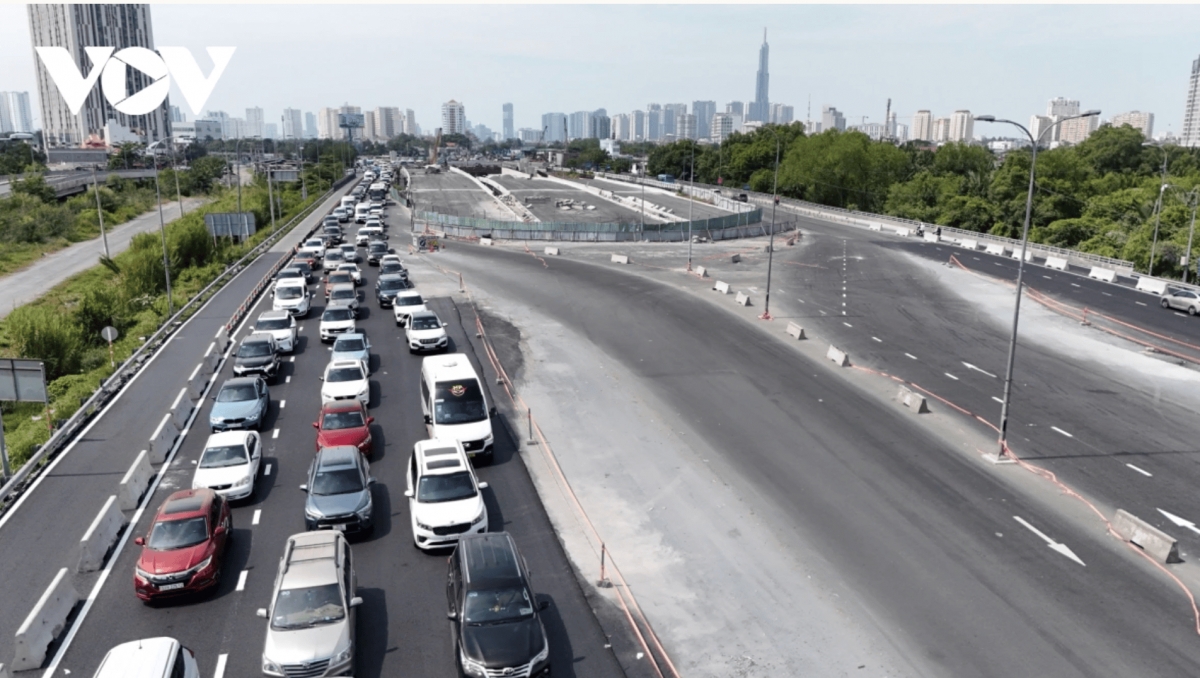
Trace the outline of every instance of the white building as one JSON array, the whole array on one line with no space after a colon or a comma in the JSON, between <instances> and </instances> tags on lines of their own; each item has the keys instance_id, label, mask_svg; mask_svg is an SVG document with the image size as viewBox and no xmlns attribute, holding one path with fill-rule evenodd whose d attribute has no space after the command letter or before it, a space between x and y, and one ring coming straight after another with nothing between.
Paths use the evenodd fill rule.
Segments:
<instances>
[{"instance_id":1,"label":"white building","mask_svg":"<svg viewBox=\"0 0 1200 678\"><path fill-rule=\"evenodd\" d=\"M314 139L318 137L317 116L310 112L304 112L304 137L310 139Z\"/></svg>"},{"instance_id":2,"label":"white building","mask_svg":"<svg viewBox=\"0 0 1200 678\"><path fill-rule=\"evenodd\" d=\"M1061 118L1080 114L1080 102L1077 100L1069 100L1061 96L1050 101L1047 106L1047 116L1054 118Z\"/></svg>"},{"instance_id":3,"label":"white building","mask_svg":"<svg viewBox=\"0 0 1200 678\"><path fill-rule=\"evenodd\" d=\"M937 118L933 121L932 136L931 141L938 144L950 141L951 122L949 118Z\"/></svg>"},{"instance_id":4,"label":"white building","mask_svg":"<svg viewBox=\"0 0 1200 678\"><path fill-rule=\"evenodd\" d=\"M1193 61L1189 82L1181 140L1181 145L1189 147L1200 146L1200 58Z\"/></svg>"},{"instance_id":5,"label":"white building","mask_svg":"<svg viewBox=\"0 0 1200 678\"><path fill-rule=\"evenodd\" d=\"M514 127L513 103L505 103L502 107L502 130L503 140L506 140L515 138Z\"/></svg>"},{"instance_id":6,"label":"white building","mask_svg":"<svg viewBox=\"0 0 1200 678\"><path fill-rule=\"evenodd\" d=\"M374 140L378 139L378 126L377 111L369 111L364 112L364 124L361 138L365 140Z\"/></svg>"},{"instance_id":7,"label":"white building","mask_svg":"<svg viewBox=\"0 0 1200 678\"><path fill-rule=\"evenodd\" d=\"M283 138L294 140L304 137L302 123L302 113L299 109L285 108L282 114L282 130Z\"/></svg>"},{"instance_id":8,"label":"white building","mask_svg":"<svg viewBox=\"0 0 1200 678\"><path fill-rule=\"evenodd\" d=\"M614 139L626 141L631 140L631 127L629 114L618 114L611 117L611 123L612 135Z\"/></svg>"},{"instance_id":9,"label":"white building","mask_svg":"<svg viewBox=\"0 0 1200 678\"><path fill-rule=\"evenodd\" d=\"M1048 147L1054 139L1049 131L1054 122L1052 118L1048 116L1033 115L1031 116L1028 128L1031 135L1038 143L1039 148Z\"/></svg>"},{"instance_id":10,"label":"white building","mask_svg":"<svg viewBox=\"0 0 1200 678\"><path fill-rule=\"evenodd\" d=\"M774 124L783 125L790 124L794 118L794 107L782 104L771 104L770 109L770 122Z\"/></svg>"},{"instance_id":11,"label":"white building","mask_svg":"<svg viewBox=\"0 0 1200 678\"><path fill-rule=\"evenodd\" d=\"M114 120L108 120L102 129L103 139L110 150L124 143L138 143L142 138L127 127Z\"/></svg>"},{"instance_id":12,"label":"white building","mask_svg":"<svg viewBox=\"0 0 1200 678\"><path fill-rule=\"evenodd\" d=\"M949 141L964 143L970 143L974 140L973 131L973 126L974 118L972 114L969 110L956 110L950 118Z\"/></svg>"},{"instance_id":13,"label":"white building","mask_svg":"<svg viewBox=\"0 0 1200 678\"><path fill-rule=\"evenodd\" d=\"M259 107L246 108L246 136L265 138L264 116L263 109Z\"/></svg>"},{"instance_id":14,"label":"white building","mask_svg":"<svg viewBox=\"0 0 1200 678\"><path fill-rule=\"evenodd\" d=\"M698 138L698 123L696 114L682 114L677 117L676 126L677 139L690 139L694 140Z\"/></svg>"},{"instance_id":15,"label":"white building","mask_svg":"<svg viewBox=\"0 0 1200 678\"><path fill-rule=\"evenodd\" d=\"M1057 129L1058 142L1066 144L1078 144L1084 141L1094 131L1099 128L1099 116L1092 116L1074 118L1061 123Z\"/></svg>"},{"instance_id":16,"label":"white building","mask_svg":"<svg viewBox=\"0 0 1200 678\"><path fill-rule=\"evenodd\" d=\"M338 109L334 108L324 107L319 110L317 118L318 128L318 138L323 139L335 139L339 137L340 131L338 127Z\"/></svg>"},{"instance_id":17,"label":"white building","mask_svg":"<svg viewBox=\"0 0 1200 678\"><path fill-rule=\"evenodd\" d=\"M742 116L738 114L728 113L719 113L714 115L711 125L710 133L710 137L713 141L722 142L735 132L740 132L742 127Z\"/></svg>"},{"instance_id":18,"label":"white building","mask_svg":"<svg viewBox=\"0 0 1200 678\"><path fill-rule=\"evenodd\" d=\"M465 105L454 100L442 104L442 127L443 135L456 134L466 134Z\"/></svg>"},{"instance_id":19,"label":"white building","mask_svg":"<svg viewBox=\"0 0 1200 678\"><path fill-rule=\"evenodd\" d=\"M516 131L518 140L524 143L538 143L541 139L541 130L538 130L530 128L522 128Z\"/></svg>"},{"instance_id":20,"label":"white building","mask_svg":"<svg viewBox=\"0 0 1200 678\"><path fill-rule=\"evenodd\" d=\"M933 141L933 122L934 118L929 110L919 110L914 114L912 122L912 133L911 138L915 141L924 141L929 142Z\"/></svg>"},{"instance_id":21,"label":"white building","mask_svg":"<svg viewBox=\"0 0 1200 678\"><path fill-rule=\"evenodd\" d=\"M822 110L821 131L827 131L833 128L843 132L846 128L844 115L834 107L828 106L824 106Z\"/></svg>"},{"instance_id":22,"label":"white building","mask_svg":"<svg viewBox=\"0 0 1200 678\"><path fill-rule=\"evenodd\" d=\"M1123 125L1128 125L1141 131L1147 140L1153 139L1154 113L1135 111L1130 112L1114 115L1110 122L1113 127L1119 127Z\"/></svg>"}]
</instances>

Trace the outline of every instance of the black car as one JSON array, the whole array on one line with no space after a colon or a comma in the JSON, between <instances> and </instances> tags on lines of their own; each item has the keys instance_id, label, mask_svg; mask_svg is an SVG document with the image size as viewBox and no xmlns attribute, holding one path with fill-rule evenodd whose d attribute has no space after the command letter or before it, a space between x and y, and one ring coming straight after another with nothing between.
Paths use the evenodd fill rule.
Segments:
<instances>
[{"instance_id":1,"label":"black car","mask_svg":"<svg viewBox=\"0 0 1200 678\"><path fill-rule=\"evenodd\" d=\"M371 265L377 265L382 257L393 252L384 241L373 241L368 244L367 262Z\"/></svg>"},{"instance_id":2,"label":"black car","mask_svg":"<svg viewBox=\"0 0 1200 678\"><path fill-rule=\"evenodd\" d=\"M537 603L530 588L528 567L508 532L462 535L450 558L447 585L448 617L452 620L460 675L473 676L496 675L516 675L545 678L550 675L549 644L539 613L548 607L548 602Z\"/></svg>"},{"instance_id":3,"label":"black car","mask_svg":"<svg viewBox=\"0 0 1200 678\"><path fill-rule=\"evenodd\" d=\"M253 374L261 374L269 378L277 372L280 363L276 344L272 336L265 334L251 334L242 341L235 356L234 373L238 376Z\"/></svg>"},{"instance_id":4,"label":"black car","mask_svg":"<svg viewBox=\"0 0 1200 678\"><path fill-rule=\"evenodd\" d=\"M322 227L331 226L339 226L339 221L336 215L331 214L325 216L322 223Z\"/></svg>"},{"instance_id":5,"label":"black car","mask_svg":"<svg viewBox=\"0 0 1200 678\"><path fill-rule=\"evenodd\" d=\"M327 246L335 246L341 243L343 237L343 233L341 227L334 225L336 226L325 226L322 233L319 237L326 241Z\"/></svg>"},{"instance_id":6,"label":"black car","mask_svg":"<svg viewBox=\"0 0 1200 678\"><path fill-rule=\"evenodd\" d=\"M287 267L296 269L302 272L304 278L307 283L312 284L314 277L314 272L308 260L295 260Z\"/></svg>"},{"instance_id":7,"label":"black car","mask_svg":"<svg viewBox=\"0 0 1200 678\"><path fill-rule=\"evenodd\" d=\"M408 278L408 272L405 268L402 263L395 261L380 262L380 275L394 274L398 275L407 280Z\"/></svg>"},{"instance_id":8,"label":"black car","mask_svg":"<svg viewBox=\"0 0 1200 678\"><path fill-rule=\"evenodd\" d=\"M375 293L377 300L382 308L388 308L392 306L395 295L400 292L409 289L411 286L406 279L394 273L385 273L380 275L375 286Z\"/></svg>"}]
</instances>

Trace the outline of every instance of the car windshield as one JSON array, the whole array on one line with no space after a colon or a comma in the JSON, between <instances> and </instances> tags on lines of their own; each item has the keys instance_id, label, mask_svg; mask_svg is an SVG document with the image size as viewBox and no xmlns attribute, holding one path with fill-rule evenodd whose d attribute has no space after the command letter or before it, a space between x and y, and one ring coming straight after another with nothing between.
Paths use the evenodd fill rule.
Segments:
<instances>
[{"instance_id":1,"label":"car windshield","mask_svg":"<svg viewBox=\"0 0 1200 678\"><path fill-rule=\"evenodd\" d=\"M297 286L285 286L276 288L275 294L276 298L287 300L301 298L303 295L302 289Z\"/></svg>"},{"instance_id":2,"label":"car windshield","mask_svg":"<svg viewBox=\"0 0 1200 678\"><path fill-rule=\"evenodd\" d=\"M385 274L390 273L403 271L402 263L393 261L389 262L386 261L381 263L381 272Z\"/></svg>"},{"instance_id":3,"label":"car windshield","mask_svg":"<svg viewBox=\"0 0 1200 678\"><path fill-rule=\"evenodd\" d=\"M335 300L346 299L356 299L356 294L355 290L345 289L331 291L331 299Z\"/></svg>"},{"instance_id":4,"label":"car windshield","mask_svg":"<svg viewBox=\"0 0 1200 678\"><path fill-rule=\"evenodd\" d=\"M377 242L372 242L369 246L369 252L376 253L385 251L387 248L386 244Z\"/></svg>"},{"instance_id":5,"label":"car windshield","mask_svg":"<svg viewBox=\"0 0 1200 678\"><path fill-rule=\"evenodd\" d=\"M280 590L274 606L271 625L273 629L281 630L307 628L341 621L346 615L339 586L335 583L311 587Z\"/></svg>"},{"instance_id":6,"label":"car windshield","mask_svg":"<svg viewBox=\"0 0 1200 678\"><path fill-rule=\"evenodd\" d=\"M319 248L323 247L323 242L318 238L307 240L304 247Z\"/></svg>"},{"instance_id":7,"label":"car windshield","mask_svg":"<svg viewBox=\"0 0 1200 678\"><path fill-rule=\"evenodd\" d=\"M233 385L227 385L222 388L217 397L217 402L234 402L247 401L256 399L256 390L253 384L237 384Z\"/></svg>"},{"instance_id":8,"label":"car windshield","mask_svg":"<svg viewBox=\"0 0 1200 678\"><path fill-rule=\"evenodd\" d=\"M212 447L205 449L198 463L198 467L202 469L209 468L221 468L249 464L245 448L241 445L230 446Z\"/></svg>"},{"instance_id":9,"label":"car windshield","mask_svg":"<svg viewBox=\"0 0 1200 678\"><path fill-rule=\"evenodd\" d=\"M464 615L466 623L480 625L510 622L533 617L533 605L528 592L524 587L505 588L467 592Z\"/></svg>"},{"instance_id":10,"label":"car windshield","mask_svg":"<svg viewBox=\"0 0 1200 678\"><path fill-rule=\"evenodd\" d=\"M406 284L401 280L382 280L378 282L380 290L385 291L394 291L407 288Z\"/></svg>"},{"instance_id":11,"label":"car windshield","mask_svg":"<svg viewBox=\"0 0 1200 678\"><path fill-rule=\"evenodd\" d=\"M435 421L439 424L460 424L487 420L487 413L482 393L478 383L474 378L461 381L451 382L437 382L434 403L435 407Z\"/></svg>"},{"instance_id":12,"label":"car windshield","mask_svg":"<svg viewBox=\"0 0 1200 678\"><path fill-rule=\"evenodd\" d=\"M335 383L362 380L364 375L359 367L344 367L331 369L326 378L327 382Z\"/></svg>"},{"instance_id":13,"label":"car windshield","mask_svg":"<svg viewBox=\"0 0 1200 678\"><path fill-rule=\"evenodd\" d=\"M351 263L339 265L337 270L340 271L345 272L352 275L353 272L357 270L355 264Z\"/></svg>"},{"instance_id":14,"label":"car windshield","mask_svg":"<svg viewBox=\"0 0 1200 678\"><path fill-rule=\"evenodd\" d=\"M253 342L243 342L239 348L237 356L244 358L264 357L269 356L273 353L271 345L267 342L263 341L255 341Z\"/></svg>"},{"instance_id":15,"label":"car windshield","mask_svg":"<svg viewBox=\"0 0 1200 678\"><path fill-rule=\"evenodd\" d=\"M364 488L361 476L356 468L350 467L330 470L320 471L315 476L311 489L312 495L325 496L361 492Z\"/></svg>"},{"instance_id":16,"label":"car windshield","mask_svg":"<svg viewBox=\"0 0 1200 678\"><path fill-rule=\"evenodd\" d=\"M340 284L348 284L351 282L351 278L349 274L344 272L338 272L330 275L327 283L331 288L335 285Z\"/></svg>"},{"instance_id":17,"label":"car windshield","mask_svg":"<svg viewBox=\"0 0 1200 678\"><path fill-rule=\"evenodd\" d=\"M340 430L352 428L359 428L364 426L364 420L361 412L357 411L349 411L345 412L331 412L324 415L322 426L322 430Z\"/></svg>"},{"instance_id":18,"label":"car windshield","mask_svg":"<svg viewBox=\"0 0 1200 678\"><path fill-rule=\"evenodd\" d=\"M296 269L287 268L280 271L277 277L282 279L283 278L287 278L302 277L303 273Z\"/></svg>"},{"instance_id":19,"label":"car windshield","mask_svg":"<svg viewBox=\"0 0 1200 678\"><path fill-rule=\"evenodd\" d=\"M426 475L420 479L417 492L417 498L418 502L434 503L460 500L476 496L476 490L468 472L464 471L441 475Z\"/></svg>"},{"instance_id":20,"label":"car windshield","mask_svg":"<svg viewBox=\"0 0 1200 678\"><path fill-rule=\"evenodd\" d=\"M258 321L255 328L257 330L265 331L276 330L285 330L290 328L291 321L287 318L275 318L273 319L263 319Z\"/></svg>"},{"instance_id":21,"label":"car windshield","mask_svg":"<svg viewBox=\"0 0 1200 678\"><path fill-rule=\"evenodd\" d=\"M353 312L349 309L345 307L337 307L328 309L323 313L322 318L323 321L344 321L353 319Z\"/></svg>"},{"instance_id":22,"label":"car windshield","mask_svg":"<svg viewBox=\"0 0 1200 678\"><path fill-rule=\"evenodd\" d=\"M353 337L347 338L343 337L336 340L333 347L333 352L346 352L361 351L365 349L365 341L360 337Z\"/></svg>"},{"instance_id":23,"label":"car windshield","mask_svg":"<svg viewBox=\"0 0 1200 678\"><path fill-rule=\"evenodd\" d=\"M396 304L403 306L414 305L421 305L423 302L422 298L418 295L410 295L410 296L397 297Z\"/></svg>"},{"instance_id":24,"label":"car windshield","mask_svg":"<svg viewBox=\"0 0 1200 678\"><path fill-rule=\"evenodd\" d=\"M439 329L441 324L438 318L434 316L421 316L412 318L411 328L415 330L426 330Z\"/></svg>"},{"instance_id":25,"label":"car windshield","mask_svg":"<svg viewBox=\"0 0 1200 678\"><path fill-rule=\"evenodd\" d=\"M344 253L339 249L333 249L328 251L326 257L328 261L334 261L342 259Z\"/></svg>"},{"instance_id":26,"label":"car windshield","mask_svg":"<svg viewBox=\"0 0 1200 678\"><path fill-rule=\"evenodd\" d=\"M154 550L172 550L190 547L203 542L208 539L206 519L202 516L192 518L158 522L154 525L147 541L147 546Z\"/></svg>"}]
</instances>

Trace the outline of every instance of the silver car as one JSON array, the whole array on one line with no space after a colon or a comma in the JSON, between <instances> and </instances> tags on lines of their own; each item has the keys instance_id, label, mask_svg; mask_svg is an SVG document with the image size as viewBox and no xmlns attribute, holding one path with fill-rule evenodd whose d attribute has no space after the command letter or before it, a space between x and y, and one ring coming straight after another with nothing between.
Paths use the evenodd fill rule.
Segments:
<instances>
[{"instance_id":1,"label":"silver car","mask_svg":"<svg viewBox=\"0 0 1200 678\"><path fill-rule=\"evenodd\" d=\"M373 503L371 489L374 480L369 473L369 465L364 455L353 445L322 448L315 457L309 469L308 482L300 487L307 495L304 510L306 528L310 530L327 529L342 532L369 533L373 531Z\"/></svg>"},{"instance_id":2,"label":"silver car","mask_svg":"<svg viewBox=\"0 0 1200 678\"><path fill-rule=\"evenodd\" d=\"M330 362L349 360L355 360L361 362L365 369L369 369L371 344L364 333L360 332L342 334L335 340L330 358Z\"/></svg>"},{"instance_id":3,"label":"silver car","mask_svg":"<svg viewBox=\"0 0 1200 678\"><path fill-rule=\"evenodd\" d=\"M351 283L347 284L335 284L330 291L328 302L328 306L342 306L350 308L356 317L359 315L359 306L358 293L356 287Z\"/></svg>"},{"instance_id":4,"label":"silver car","mask_svg":"<svg viewBox=\"0 0 1200 678\"><path fill-rule=\"evenodd\" d=\"M1190 290L1177 288L1168 288L1166 292L1160 299L1160 305L1164 308L1185 311L1191 316L1195 316L1200 310L1200 294Z\"/></svg>"},{"instance_id":5,"label":"silver car","mask_svg":"<svg viewBox=\"0 0 1200 678\"><path fill-rule=\"evenodd\" d=\"M289 537L280 563L270 607L257 609L257 616L269 619L261 662L262 674L270 676L292 676L321 677L354 675L355 628L356 608L362 604L362 599L356 596L356 579L350 547L343 533L326 531L301 533Z\"/></svg>"}]
</instances>

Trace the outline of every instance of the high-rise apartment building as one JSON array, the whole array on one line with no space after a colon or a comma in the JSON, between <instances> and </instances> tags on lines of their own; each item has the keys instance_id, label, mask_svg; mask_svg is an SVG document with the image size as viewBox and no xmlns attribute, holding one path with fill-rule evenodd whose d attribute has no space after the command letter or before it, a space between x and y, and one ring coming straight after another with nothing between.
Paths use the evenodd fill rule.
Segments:
<instances>
[{"instance_id":1,"label":"high-rise apartment building","mask_svg":"<svg viewBox=\"0 0 1200 678\"><path fill-rule=\"evenodd\" d=\"M794 118L794 107L782 104L772 104L771 107L769 122L773 124L784 125L790 124Z\"/></svg>"},{"instance_id":2,"label":"high-rise apartment building","mask_svg":"<svg viewBox=\"0 0 1200 678\"><path fill-rule=\"evenodd\" d=\"M1069 100L1062 97L1058 97L1049 102L1047 108L1047 116L1054 118L1061 118L1080 114L1080 102L1077 100Z\"/></svg>"},{"instance_id":3,"label":"high-rise apartment building","mask_svg":"<svg viewBox=\"0 0 1200 678\"><path fill-rule=\"evenodd\" d=\"M263 127L264 131L263 138L270 139L279 139L279 124L275 123L264 123Z\"/></svg>"},{"instance_id":4,"label":"high-rise apartment building","mask_svg":"<svg viewBox=\"0 0 1200 678\"><path fill-rule=\"evenodd\" d=\"M730 136L733 132L738 131L741 125L741 115L730 113L718 113L713 116L710 129L709 138L716 142L722 142Z\"/></svg>"},{"instance_id":5,"label":"high-rise apartment building","mask_svg":"<svg viewBox=\"0 0 1200 678\"><path fill-rule=\"evenodd\" d=\"M755 98L750 104L747 119L751 121L766 121L769 116L769 74L768 70L769 48L767 41L767 32L764 27L764 40L760 49L759 60L759 67L756 75Z\"/></svg>"},{"instance_id":6,"label":"high-rise apartment building","mask_svg":"<svg viewBox=\"0 0 1200 678\"><path fill-rule=\"evenodd\" d=\"M378 122L377 111L369 110L364 113L364 122L360 137L365 140L376 140L379 138L378 129Z\"/></svg>"},{"instance_id":7,"label":"high-rise apartment building","mask_svg":"<svg viewBox=\"0 0 1200 678\"><path fill-rule=\"evenodd\" d=\"M375 112L377 128L377 134L379 138L385 140L393 138L401 133L403 126L403 118L398 107L378 107Z\"/></svg>"},{"instance_id":8,"label":"high-rise apartment building","mask_svg":"<svg viewBox=\"0 0 1200 678\"><path fill-rule=\"evenodd\" d=\"M591 117L589 131L589 138L606 139L611 138L611 133L610 120L606 110L602 108L593 112Z\"/></svg>"},{"instance_id":9,"label":"high-rise apartment building","mask_svg":"<svg viewBox=\"0 0 1200 678\"><path fill-rule=\"evenodd\" d=\"M949 141L964 143L970 143L974 140L973 133L973 126L974 118L969 110L956 110L952 115L950 119Z\"/></svg>"},{"instance_id":10,"label":"high-rise apartment building","mask_svg":"<svg viewBox=\"0 0 1200 678\"><path fill-rule=\"evenodd\" d=\"M646 111L636 110L629 113L630 136L630 140L638 141L642 141L646 139L647 130L645 129L647 122L647 116Z\"/></svg>"},{"instance_id":11,"label":"high-rise apartment building","mask_svg":"<svg viewBox=\"0 0 1200 678\"><path fill-rule=\"evenodd\" d=\"M543 139L547 143L561 143L566 141L567 137L567 116L563 113L547 113L542 116Z\"/></svg>"},{"instance_id":12,"label":"high-rise apartment building","mask_svg":"<svg viewBox=\"0 0 1200 678\"><path fill-rule=\"evenodd\" d=\"M169 118L172 123L179 123L184 122L184 118L182 112L178 106L171 105L169 108Z\"/></svg>"},{"instance_id":13,"label":"high-rise apartment building","mask_svg":"<svg viewBox=\"0 0 1200 678\"><path fill-rule=\"evenodd\" d=\"M522 128L516 131L516 138L523 143L536 143L541 141L541 130L530 128Z\"/></svg>"},{"instance_id":14,"label":"high-rise apartment building","mask_svg":"<svg viewBox=\"0 0 1200 678\"><path fill-rule=\"evenodd\" d=\"M1082 142L1099 127L1099 116L1091 116L1074 118L1060 123L1057 129L1057 135L1059 143L1072 144L1078 144Z\"/></svg>"},{"instance_id":15,"label":"high-rise apartment building","mask_svg":"<svg viewBox=\"0 0 1200 678\"><path fill-rule=\"evenodd\" d=\"M339 109L324 107L319 110L318 117L318 136L322 139L337 139L342 136L338 124Z\"/></svg>"},{"instance_id":16,"label":"high-rise apartment building","mask_svg":"<svg viewBox=\"0 0 1200 678\"><path fill-rule=\"evenodd\" d=\"M303 138L302 113L299 109L285 108L282 114L282 138L286 140L295 140Z\"/></svg>"},{"instance_id":17,"label":"high-rise apartment building","mask_svg":"<svg viewBox=\"0 0 1200 678\"><path fill-rule=\"evenodd\" d=\"M677 128L677 123L679 116L688 114L687 105L682 103L675 104L667 104L663 106L663 116L661 124L662 130L662 136L673 135L677 138L681 138Z\"/></svg>"},{"instance_id":18,"label":"high-rise apartment building","mask_svg":"<svg viewBox=\"0 0 1200 678\"><path fill-rule=\"evenodd\" d=\"M931 141L935 143L945 143L950 141L951 122L949 118L936 118L933 123L933 128Z\"/></svg>"},{"instance_id":19,"label":"high-rise apartment building","mask_svg":"<svg viewBox=\"0 0 1200 678\"><path fill-rule=\"evenodd\" d=\"M578 111L569 115L567 137L572 140L586 138L591 136L592 122L592 111Z\"/></svg>"},{"instance_id":20,"label":"high-rise apartment building","mask_svg":"<svg viewBox=\"0 0 1200 678\"><path fill-rule=\"evenodd\" d=\"M1193 147L1200 146L1200 58L1193 61L1189 82L1188 92L1186 101L1182 134L1180 144L1186 147Z\"/></svg>"},{"instance_id":21,"label":"high-rise apartment building","mask_svg":"<svg viewBox=\"0 0 1200 678\"><path fill-rule=\"evenodd\" d=\"M153 50L154 44L149 4L28 4L27 8L32 46L65 48L81 73L89 73L94 66L84 51L84 47L101 46L117 48L140 47ZM146 115L127 115L116 110L105 97L100 86L93 87L77 114L72 113L57 86L51 79L40 58L34 55L44 142L46 146L78 146L91 137L99 138L109 119L130 130L146 143L170 138L169 101L166 97L161 106ZM132 94L153 84L152 78L135 68L126 68L126 89Z\"/></svg>"},{"instance_id":22,"label":"high-rise apartment building","mask_svg":"<svg viewBox=\"0 0 1200 678\"><path fill-rule=\"evenodd\" d=\"M7 127L5 122L0 122L0 131L9 132L34 133L33 120L28 92L12 92L0 92L0 120L3 116L8 115Z\"/></svg>"},{"instance_id":23,"label":"high-rise apartment building","mask_svg":"<svg viewBox=\"0 0 1200 678\"><path fill-rule=\"evenodd\" d=\"M612 131L612 135L614 139L625 141L631 140L630 127L630 114L618 114L611 117L610 123Z\"/></svg>"},{"instance_id":24,"label":"high-rise apartment building","mask_svg":"<svg viewBox=\"0 0 1200 678\"><path fill-rule=\"evenodd\" d=\"M915 141L924 141L929 142L933 140L933 116L929 110L919 110L914 115L912 121L912 131L911 138Z\"/></svg>"},{"instance_id":25,"label":"high-rise apartment building","mask_svg":"<svg viewBox=\"0 0 1200 678\"><path fill-rule=\"evenodd\" d=\"M702 138L708 138L710 133L712 123L712 119L716 112L716 101L693 101L692 110L696 118L697 132L698 136Z\"/></svg>"},{"instance_id":26,"label":"high-rise apartment building","mask_svg":"<svg viewBox=\"0 0 1200 678\"><path fill-rule=\"evenodd\" d=\"M443 135L454 134L465 134L466 130L465 105L454 100L442 104L442 129Z\"/></svg>"},{"instance_id":27,"label":"high-rise apartment building","mask_svg":"<svg viewBox=\"0 0 1200 678\"><path fill-rule=\"evenodd\" d=\"M261 107L247 108L245 117L247 136L265 138L264 117L264 113Z\"/></svg>"},{"instance_id":28,"label":"high-rise apartment building","mask_svg":"<svg viewBox=\"0 0 1200 678\"><path fill-rule=\"evenodd\" d=\"M304 137L310 139L315 139L318 135L317 120L316 115L310 112L304 112Z\"/></svg>"},{"instance_id":29,"label":"high-rise apartment building","mask_svg":"<svg viewBox=\"0 0 1200 678\"><path fill-rule=\"evenodd\" d=\"M415 112L411 109L406 109L405 114L405 120L403 133L414 136L419 135L420 131L415 119Z\"/></svg>"},{"instance_id":30,"label":"high-rise apartment building","mask_svg":"<svg viewBox=\"0 0 1200 678\"><path fill-rule=\"evenodd\" d=\"M698 120L696 114L682 114L677 117L676 126L676 139L690 139L694 140L698 138L698 128L697 124Z\"/></svg>"},{"instance_id":31,"label":"high-rise apartment building","mask_svg":"<svg viewBox=\"0 0 1200 678\"><path fill-rule=\"evenodd\" d=\"M643 136L643 140L648 141L658 141L662 139L663 131L663 112L660 108L653 110L648 110L645 115L645 122Z\"/></svg>"},{"instance_id":32,"label":"high-rise apartment building","mask_svg":"<svg viewBox=\"0 0 1200 678\"><path fill-rule=\"evenodd\" d=\"M506 140L515 138L513 114L513 103L505 103L502 107L503 116L502 127L503 138Z\"/></svg>"},{"instance_id":33,"label":"high-rise apartment building","mask_svg":"<svg viewBox=\"0 0 1200 678\"><path fill-rule=\"evenodd\" d=\"M822 112L821 128L822 132L834 129L845 132L846 126L844 115L834 107L828 106L823 106Z\"/></svg>"},{"instance_id":34,"label":"high-rise apartment building","mask_svg":"<svg viewBox=\"0 0 1200 678\"><path fill-rule=\"evenodd\" d=\"M725 111L727 113L741 116L745 116L745 106L743 102L739 101L734 101L726 104Z\"/></svg>"},{"instance_id":35,"label":"high-rise apartment building","mask_svg":"<svg viewBox=\"0 0 1200 678\"><path fill-rule=\"evenodd\" d=\"M14 122L7 92L0 92L0 134L14 132Z\"/></svg>"},{"instance_id":36,"label":"high-rise apartment building","mask_svg":"<svg viewBox=\"0 0 1200 678\"><path fill-rule=\"evenodd\" d=\"M1123 125L1127 125L1140 130L1146 139L1151 139L1153 130L1154 118L1154 113L1135 111L1130 112L1114 115L1110 122L1113 127L1119 127Z\"/></svg>"},{"instance_id":37,"label":"high-rise apartment building","mask_svg":"<svg viewBox=\"0 0 1200 678\"><path fill-rule=\"evenodd\" d=\"M1040 147L1048 147L1053 140L1049 131L1054 122L1053 118L1049 116L1032 115L1030 119L1028 130Z\"/></svg>"}]
</instances>

